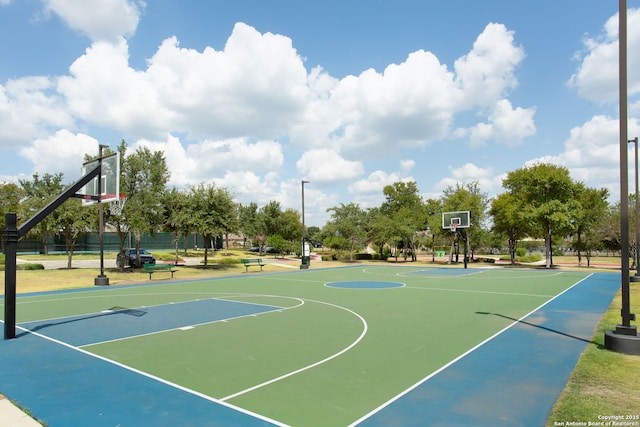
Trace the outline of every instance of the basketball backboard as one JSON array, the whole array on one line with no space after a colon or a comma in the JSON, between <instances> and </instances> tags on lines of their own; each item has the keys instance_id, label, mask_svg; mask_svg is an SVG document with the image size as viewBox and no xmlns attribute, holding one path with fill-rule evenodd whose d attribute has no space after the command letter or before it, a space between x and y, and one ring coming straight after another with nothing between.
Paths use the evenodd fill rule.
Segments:
<instances>
[{"instance_id":1,"label":"basketball backboard","mask_svg":"<svg viewBox=\"0 0 640 427\"><path fill-rule=\"evenodd\" d=\"M82 202L83 206L91 205L99 202L108 202L120 199L120 160L119 151L102 157L102 165L101 176L95 178L80 190L79 194L84 195ZM100 159L95 159L83 164L82 172L83 177L88 172L94 169L100 161Z\"/></svg>"},{"instance_id":2,"label":"basketball backboard","mask_svg":"<svg viewBox=\"0 0 640 427\"><path fill-rule=\"evenodd\" d=\"M442 213L442 229L462 228L466 228L470 227L470 211L458 211L456 212L446 212Z\"/></svg>"}]
</instances>

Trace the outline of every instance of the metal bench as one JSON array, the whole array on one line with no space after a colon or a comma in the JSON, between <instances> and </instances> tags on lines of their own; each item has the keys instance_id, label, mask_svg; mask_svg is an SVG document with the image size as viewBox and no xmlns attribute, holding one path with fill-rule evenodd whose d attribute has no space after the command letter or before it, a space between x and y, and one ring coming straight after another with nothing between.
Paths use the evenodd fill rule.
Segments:
<instances>
[{"instance_id":1,"label":"metal bench","mask_svg":"<svg viewBox=\"0 0 640 427\"><path fill-rule=\"evenodd\" d=\"M264 265L265 265L260 258L256 258L252 259L242 259L241 261L245 267L245 272L248 272L248 268L252 265L260 266L260 271L262 271Z\"/></svg>"},{"instance_id":2,"label":"metal bench","mask_svg":"<svg viewBox=\"0 0 640 427\"><path fill-rule=\"evenodd\" d=\"M143 267L149 275L149 279L151 280L151 277L154 272L160 272L164 271L172 273L171 274L171 278L175 277L174 276L174 273L177 271L174 264L143 264Z\"/></svg>"}]
</instances>

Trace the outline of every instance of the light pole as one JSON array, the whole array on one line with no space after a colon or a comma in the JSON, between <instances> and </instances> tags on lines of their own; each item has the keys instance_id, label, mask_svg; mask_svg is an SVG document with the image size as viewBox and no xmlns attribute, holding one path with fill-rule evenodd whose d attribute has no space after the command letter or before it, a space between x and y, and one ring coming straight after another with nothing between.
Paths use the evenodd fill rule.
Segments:
<instances>
[{"instance_id":1,"label":"light pole","mask_svg":"<svg viewBox=\"0 0 640 427\"><path fill-rule=\"evenodd\" d=\"M306 240L305 215L305 208L304 185L310 181L301 180L301 185L302 211L301 217L302 221L302 243L301 262L300 269L308 269L310 262L310 251L308 242Z\"/></svg>"},{"instance_id":2,"label":"light pole","mask_svg":"<svg viewBox=\"0 0 640 427\"><path fill-rule=\"evenodd\" d=\"M632 282L636 282L640 281L640 231L639 227L640 223L640 213L639 209L640 205L639 196L639 182L638 159L638 137L628 141L628 143L635 143L635 215L635 258L636 272L635 276L631 276L630 279Z\"/></svg>"},{"instance_id":3,"label":"light pole","mask_svg":"<svg viewBox=\"0 0 640 427\"><path fill-rule=\"evenodd\" d=\"M98 202L99 206L99 233L100 255L100 274L94 280L94 286L109 286L109 278L104 273L104 210L101 198ZM103 149L108 148L110 146L99 144L99 159L100 171L98 175L98 184L99 192L98 197L102 198L102 194L105 190L103 187L102 173Z\"/></svg>"},{"instance_id":4,"label":"light pole","mask_svg":"<svg viewBox=\"0 0 640 427\"><path fill-rule=\"evenodd\" d=\"M627 49L627 0L619 0L619 12L618 16L619 32L619 135L620 167L620 206L621 256L621 311L622 323L616 325L615 330L605 332L604 342L606 349L632 355L640 355L640 336L635 325L631 325L631 321L635 321L635 314L630 312L629 237L628 192L628 138Z\"/></svg>"}]
</instances>

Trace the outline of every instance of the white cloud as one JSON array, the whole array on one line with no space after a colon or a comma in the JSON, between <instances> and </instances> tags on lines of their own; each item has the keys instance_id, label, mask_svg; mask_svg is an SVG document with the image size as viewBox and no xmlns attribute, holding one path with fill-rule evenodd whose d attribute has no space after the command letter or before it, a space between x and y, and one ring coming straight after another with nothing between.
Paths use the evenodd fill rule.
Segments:
<instances>
[{"instance_id":1,"label":"white cloud","mask_svg":"<svg viewBox=\"0 0 640 427\"><path fill-rule=\"evenodd\" d=\"M605 103L615 102L618 98L619 92L618 83L619 79L618 36L618 15L616 14L608 20L604 26L603 33L596 37L587 38L584 42L584 52L577 54L580 64L577 70L571 77L568 83L570 87L575 87L581 96L598 103ZM640 94L640 75L632 70L640 70L640 52L636 49L628 49L627 61L628 75L628 92L629 96ZM628 24L627 29L627 46L640 46L640 9L629 9L627 17Z\"/></svg>"},{"instance_id":2,"label":"white cloud","mask_svg":"<svg viewBox=\"0 0 640 427\"><path fill-rule=\"evenodd\" d=\"M586 168L606 165L610 167L615 167L619 162L619 121L605 116L595 116L588 122L579 127L571 129L569 138L564 142L564 151L556 156L548 156L541 159L570 168ZM534 159L533 162L540 160Z\"/></svg>"},{"instance_id":3,"label":"white cloud","mask_svg":"<svg viewBox=\"0 0 640 427\"><path fill-rule=\"evenodd\" d=\"M350 76L338 81L327 78L318 70L311 74L312 96L305 115L305 121L297 125L292 132L292 142L301 146L319 147L331 143L346 155L382 156L401 147L421 145L444 137L452 120L458 92L453 81L453 76L431 52L418 51L409 55L405 63L389 65L381 74L370 68L356 77Z\"/></svg>"},{"instance_id":4,"label":"white cloud","mask_svg":"<svg viewBox=\"0 0 640 427\"><path fill-rule=\"evenodd\" d=\"M400 165L401 163L401 173L406 174L410 172L415 166L416 163L415 160L409 159L407 160L401 160Z\"/></svg>"},{"instance_id":5,"label":"white cloud","mask_svg":"<svg viewBox=\"0 0 640 427\"><path fill-rule=\"evenodd\" d=\"M141 3L119 2L113 15L107 16L105 26L90 35L95 40L71 66L67 76L22 81L24 90L0 86L0 114L0 122L10 120L29 142L47 130L103 127L136 142L132 147L143 146L164 151L171 174L171 185L182 186L210 181L264 204L273 199L296 205L297 184L286 175L285 144L294 148L290 153L304 152L295 165L301 177L319 185L308 194L315 194L309 205L325 209L337 203L338 195L325 195L320 189L323 185L352 182L365 175L364 162L369 158L400 161L399 171L378 170L348 187L353 200L367 207L379 203L383 186L408 178L416 163L401 152L447 138L458 114L477 108L487 115L487 122L476 126L474 139L514 144L534 133L533 110L515 107L505 98L516 85L515 70L524 57L523 48L514 45L514 34L499 24L489 24L478 37L472 50L456 62L453 72L432 53L421 49L408 55L404 62L390 65L381 72L369 69L356 76L335 79L318 67L308 72L288 37L260 32L245 24L237 23L221 52L209 47L199 51L181 47L177 36L164 40L148 60L146 69L136 69L129 65L129 47L124 35L135 31ZM86 32L93 16L81 17L62 0L49 0L46 7L60 15L72 27ZM457 180L485 179L480 168L474 171L466 165L468 176L453 176ZM42 168L48 163L27 149L23 155ZM134 17L120 26L110 24L114 15L129 16ZM0 141L20 137L3 134L0 128ZM15 118L30 117L23 124ZM479 136L485 126L486 136Z\"/></svg>"},{"instance_id":6,"label":"white cloud","mask_svg":"<svg viewBox=\"0 0 640 427\"><path fill-rule=\"evenodd\" d=\"M349 186L348 189L349 193L361 195L364 194L377 194L381 195L384 187L399 181L403 180L398 172L388 173L384 171L378 170L372 173L365 179L357 181Z\"/></svg>"},{"instance_id":7,"label":"white cloud","mask_svg":"<svg viewBox=\"0 0 640 427\"><path fill-rule=\"evenodd\" d=\"M58 81L58 91L66 97L69 108L78 117L87 122L124 131L129 134L155 137L168 132L161 132L175 120L175 114L158 102L157 90L145 77L143 72L136 71L128 66L127 44L123 39L117 44L97 42L87 49L86 53L75 61L70 68L71 76L61 76Z\"/></svg>"},{"instance_id":8,"label":"white cloud","mask_svg":"<svg viewBox=\"0 0 640 427\"><path fill-rule=\"evenodd\" d=\"M445 178L436 183L431 193L424 197L437 198L442 197L442 191L449 187L454 187L457 185L462 185L477 182L482 192L493 193L501 186L502 176L500 175L496 176L492 167L483 168L478 166L473 163L467 163L457 168L450 167L450 177Z\"/></svg>"},{"instance_id":9,"label":"white cloud","mask_svg":"<svg viewBox=\"0 0 640 427\"><path fill-rule=\"evenodd\" d=\"M0 146L12 146L17 145L24 141L30 141L34 138L46 136L53 129L57 129L61 127L73 127L73 119L64 107L63 100L53 92L54 84L50 78L44 77L25 77L20 79L10 80L4 86L0 84Z\"/></svg>"},{"instance_id":10,"label":"white cloud","mask_svg":"<svg viewBox=\"0 0 640 427\"><path fill-rule=\"evenodd\" d=\"M517 85L515 70L524 57L524 49L514 45L514 34L501 24L489 24L478 37L471 51L455 62L455 73L447 69L433 53L421 50L411 53L403 63L389 65L382 73L369 69L356 76L348 76L341 80L332 79L319 68L309 74L310 98L303 120L292 129L291 140L294 144L308 148L335 147L347 158L385 157L401 148L421 146L446 138L456 114L471 108L495 106L488 134L504 143L515 144L534 132L533 109L514 108L503 97Z\"/></svg>"},{"instance_id":11,"label":"white cloud","mask_svg":"<svg viewBox=\"0 0 640 427\"><path fill-rule=\"evenodd\" d=\"M244 138L215 141L206 140L202 142L190 144L185 148L179 138L169 135L166 141L139 140L131 147L131 151L141 146L146 147L153 151L163 151L171 174L169 184L181 187L221 179L226 176L237 176L236 171L252 171L247 177L258 176L253 173L260 172L266 173L281 168L284 158L280 143L273 141L262 141L250 142ZM245 187L246 183L240 186Z\"/></svg>"},{"instance_id":12,"label":"white cloud","mask_svg":"<svg viewBox=\"0 0 640 427\"><path fill-rule=\"evenodd\" d=\"M526 165L544 162L555 164L566 167L574 180L582 181L589 187L608 189L613 201L620 196L620 147L619 124L618 119L604 116L594 116L591 120L578 127L572 129L569 137L564 143L564 149L560 154L553 156L546 156L530 160ZM629 183L633 182L634 168L634 144L628 144L628 161ZM630 118L629 123L629 135L635 136L640 134L640 121L636 118ZM632 191L632 187L630 183L630 191Z\"/></svg>"},{"instance_id":13,"label":"white cloud","mask_svg":"<svg viewBox=\"0 0 640 427\"><path fill-rule=\"evenodd\" d=\"M235 26L223 52L208 48L201 52L180 48L176 37L165 40L151 59L147 71L136 71L128 65L128 45L122 38L118 43L95 42L70 68L71 76L60 77L59 91L68 98L68 102L75 114L87 121L123 130L138 137L157 138L168 133L185 132L194 138L251 136L259 138L270 138L282 136L303 110L308 91L306 71L289 38L268 33L261 34L251 27L240 23Z\"/></svg>"},{"instance_id":14,"label":"white cloud","mask_svg":"<svg viewBox=\"0 0 640 427\"><path fill-rule=\"evenodd\" d=\"M267 171L279 169L283 165L284 157L280 143L273 141L257 141L253 143L249 142L246 138L238 138L234 139L219 141L205 141L199 144L193 144L189 146L188 152L191 157L204 163L209 162L211 166L202 165L206 170L213 171L217 169L236 170Z\"/></svg>"},{"instance_id":15,"label":"white cloud","mask_svg":"<svg viewBox=\"0 0 640 427\"><path fill-rule=\"evenodd\" d=\"M619 152L619 121L605 116L596 116L583 125L572 129L569 137L564 144L564 151L556 156L546 156L531 160L528 164L533 164L541 162L551 163L566 167L570 170L573 179L585 182L589 186L598 187L617 188L619 181L619 167L620 161ZM640 127L635 119L630 122L630 130L638 130Z\"/></svg>"},{"instance_id":16,"label":"white cloud","mask_svg":"<svg viewBox=\"0 0 640 427\"><path fill-rule=\"evenodd\" d=\"M366 178L355 182L348 187L348 192L359 196L376 194L381 197L385 186L391 185L396 182L402 181L406 182L415 180L410 176L408 176L409 172L415 167L415 160L402 160L400 163L400 171L390 173L380 170L374 171Z\"/></svg>"},{"instance_id":17,"label":"white cloud","mask_svg":"<svg viewBox=\"0 0 640 427\"><path fill-rule=\"evenodd\" d=\"M45 11L49 13L55 13L71 28L85 34L94 41L101 40L114 41L121 37L132 35L136 29L143 9L145 5L143 1L119 0L43 0L45 5Z\"/></svg>"},{"instance_id":18,"label":"white cloud","mask_svg":"<svg viewBox=\"0 0 640 427\"><path fill-rule=\"evenodd\" d=\"M518 83L515 74L515 70L525 56L524 49L514 45L514 32L509 30L502 24L493 23L488 25L476 40L471 51L456 61L454 66L458 81L464 93L464 103L469 106L476 105L484 106L491 105L497 100L502 97L510 90L516 87Z\"/></svg>"},{"instance_id":19,"label":"white cloud","mask_svg":"<svg viewBox=\"0 0 640 427\"><path fill-rule=\"evenodd\" d=\"M488 141L492 139L501 144L509 147L513 147L521 145L524 139L535 134L536 129L533 117L536 113L534 108L525 109L520 107L514 109L510 101L506 99L502 99L497 101L488 117L488 123L479 123L474 127L467 129L458 129L455 133L457 137L468 136L472 146L477 147L483 145Z\"/></svg>"},{"instance_id":20,"label":"white cloud","mask_svg":"<svg viewBox=\"0 0 640 427\"><path fill-rule=\"evenodd\" d=\"M81 177L81 169L84 159L84 154L97 155L99 142L90 136L83 134L74 134L66 130L61 130L49 137L35 140L31 146L20 149L20 155L29 160L34 164L34 172L45 173L53 171L62 172L64 175L64 180L70 182L75 181Z\"/></svg>"},{"instance_id":21,"label":"white cloud","mask_svg":"<svg viewBox=\"0 0 640 427\"><path fill-rule=\"evenodd\" d=\"M303 154L296 164L297 169L304 177L316 182L322 182L341 181L351 179L360 175L364 172L364 165L360 162L347 160L342 157L336 151L325 149L314 149Z\"/></svg>"},{"instance_id":22,"label":"white cloud","mask_svg":"<svg viewBox=\"0 0 640 427\"><path fill-rule=\"evenodd\" d=\"M250 202L256 202L260 207L272 200L280 200L279 189L279 183L277 179L277 175L269 174L261 176L251 171L231 171L211 180L218 186L228 188L236 195L239 202L246 204Z\"/></svg>"}]
</instances>

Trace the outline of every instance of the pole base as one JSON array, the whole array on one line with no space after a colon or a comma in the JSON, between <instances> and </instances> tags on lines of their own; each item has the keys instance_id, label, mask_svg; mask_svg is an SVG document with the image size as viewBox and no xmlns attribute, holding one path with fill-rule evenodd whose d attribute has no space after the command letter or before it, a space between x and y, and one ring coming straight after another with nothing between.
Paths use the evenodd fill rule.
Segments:
<instances>
[{"instance_id":1,"label":"pole base","mask_svg":"<svg viewBox=\"0 0 640 427\"><path fill-rule=\"evenodd\" d=\"M307 264L301 264L300 267L300 269L308 269L309 267L309 265Z\"/></svg>"},{"instance_id":2,"label":"pole base","mask_svg":"<svg viewBox=\"0 0 640 427\"><path fill-rule=\"evenodd\" d=\"M640 335L637 334L635 326L629 326L617 325L616 330L614 331L606 331L604 340L605 348L612 351L630 355L640 355Z\"/></svg>"},{"instance_id":3,"label":"pole base","mask_svg":"<svg viewBox=\"0 0 640 427\"><path fill-rule=\"evenodd\" d=\"M109 279L107 276L103 275L98 275L94 280L94 286L109 286Z\"/></svg>"}]
</instances>

